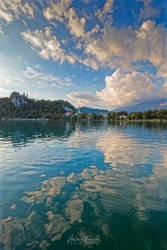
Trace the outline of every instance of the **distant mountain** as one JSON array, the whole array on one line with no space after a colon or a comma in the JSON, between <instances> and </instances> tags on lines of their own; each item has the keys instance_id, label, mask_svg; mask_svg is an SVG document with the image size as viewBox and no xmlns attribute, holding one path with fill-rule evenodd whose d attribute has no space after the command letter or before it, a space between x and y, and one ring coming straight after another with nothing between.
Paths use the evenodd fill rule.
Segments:
<instances>
[{"instance_id":1,"label":"distant mountain","mask_svg":"<svg viewBox=\"0 0 167 250\"><path fill-rule=\"evenodd\" d=\"M89 114L95 113L96 114L104 113L102 114L106 113L106 114L110 111L103 109L97 109L86 107L80 107L82 108L78 108L77 111L78 113L80 110L81 113L85 112Z\"/></svg>"},{"instance_id":2,"label":"distant mountain","mask_svg":"<svg viewBox=\"0 0 167 250\"><path fill-rule=\"evenodd\" d=\"M124 110L128 112L128 113L135 112L140 112L140 111L142 112L150 110L163 109L167 109L167 98L160 98L162 99L154 100L150 100L146 102L141 103L134 105L122 107L118 109L114 110L114 111L118 112Z\"/></svg>"}]
</instances>

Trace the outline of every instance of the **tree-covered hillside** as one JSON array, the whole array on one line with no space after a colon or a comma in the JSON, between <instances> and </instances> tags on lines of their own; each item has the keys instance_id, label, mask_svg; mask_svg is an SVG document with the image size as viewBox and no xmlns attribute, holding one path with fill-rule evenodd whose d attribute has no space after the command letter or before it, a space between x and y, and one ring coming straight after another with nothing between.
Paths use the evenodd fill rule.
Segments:
<instances>
[{"instance_id":1,"label":"tree-covered hillside","mask_svg":"<svg viewBox=\"0 0 167 250\"><path fill-rule=\"evenodd\" d=\"M63 100L53 100L55 101L47 100L37 100L29 98L24 93L23 95L17 92L13 92L9 98L0 98L0 117L4 117L13 118L13 117L18 118L42 118L55 119L59 119L63 117L67 111L75 112L75 107L68 102Z\"/></svg>"}]
</instances>

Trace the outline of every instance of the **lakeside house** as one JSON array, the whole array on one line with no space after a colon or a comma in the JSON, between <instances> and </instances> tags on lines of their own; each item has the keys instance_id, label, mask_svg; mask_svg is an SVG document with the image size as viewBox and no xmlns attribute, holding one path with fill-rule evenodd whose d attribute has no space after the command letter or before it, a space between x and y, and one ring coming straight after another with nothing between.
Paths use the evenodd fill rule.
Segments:
<instances>
[{"instance_id":1,"label":"lakeside house","mask_svg":"<svg viewBox=\"0 0 167 250\"><path fill-rule=\"evenodd\" d=\"M72 112L68 112L70 111L66 112L66 117L70 117L68 116L72 115Z\"/></svg>"}]
</instances>

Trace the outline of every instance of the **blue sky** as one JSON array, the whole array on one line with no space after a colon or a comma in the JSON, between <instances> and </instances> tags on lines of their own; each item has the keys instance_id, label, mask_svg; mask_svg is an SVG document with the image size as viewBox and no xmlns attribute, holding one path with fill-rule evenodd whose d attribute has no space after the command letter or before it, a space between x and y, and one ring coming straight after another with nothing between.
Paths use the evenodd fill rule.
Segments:
<instances>
[{"instance_id":1,"label":"blue sky","mask_svg":"<svg viewBox=\"0 0 167 250\"><path fill-rule=\"evenodd\" d=\"M68 100L77 106L101 107L110 109L129 105L137 103L150 99L154 99L166 97L167 93L167 19L166 0L46 0L0 0L0 96L9 96L12 91L26 92L30 96L35 98L56 99L64 99Z\"/></svg>"}]
</instances>

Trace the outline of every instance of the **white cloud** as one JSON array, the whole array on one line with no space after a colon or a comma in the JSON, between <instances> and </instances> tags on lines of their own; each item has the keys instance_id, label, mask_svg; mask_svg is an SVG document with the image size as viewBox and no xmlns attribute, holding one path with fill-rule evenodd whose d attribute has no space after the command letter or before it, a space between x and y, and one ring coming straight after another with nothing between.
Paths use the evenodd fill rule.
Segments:
<instances>
[{"instance_id":1,"label":"white cloud","mask_svg":"<svg viewBox=\"0 0 167 250\"><path fill-rule=\"evenodd\" d=\"M113 69L121 67L126 70L130 70L132 62L147 60L157 67L162 69L159 71L161 72L167 56L166 44L167 44L167 29L161 25L155 25L155 22L150 20L145 21L139 28L135 29L132 27L125 26L119 29L108 24L108 21L104 22L104 27L100 29L98 23L91 31L86 31L85 27L86 25L86 17L78 17L75 9L70 7L72 1L68 0L64 1L51 2L48 8L45 8L44 13L45 17L49 20L56 20L61 22L66 25L70 32L77 40L73 40L76 44L75 48L82 49L85 57L85 59L72 56L68 61L73 63L77 61L98 70L99 65L104 66L108 66ZM107 0L102 9L95 13L100 18L104 17L113 12L113 0ZM43 58L50 58L48 51L44 49L40 54ZM146 0L145 5L150 5L150 1ZM64 59L61 55L61 63ZM62 54L62 49L59 53Z\"/></svg>"},{"instance_id":2,"label":"white cloud","mask_svg":"<svg viewBox=\"0 0 167 250\"><path fill-rule=\"evenodd\" d=\"M167 79L166 81L162 86L157 93L157 96L166 98L167 94ZM163 105L164 105L164 104L163 103ZM160 104L160 106L161 106L161 105Z\"/></svg>"},{"instance_id":3,"label":"white cloud","mask_svg":"<svg viewBox=\"0 0 167 250\"><path fill-rule=\"evenodd\" d=\"M119 70L116 70L111 76L107 76L105 79L106 84L105 88L101 91L97 92L97 96L107 104L111 106L112 107L116 107L128 105L145 99L153 96L154 94L155 89L156 85L154 85L150 79L145 75L141 73L133 71L133 72L128 73L124 73Z\"/></svg>"},{"instance_id":4,"label":"white cloud","mask_svg":"<svg viewBox=\"0 0 167 250\"><path fill-rule=\"evenodd\" d=\"M31 44L33 49L44 59L52 59L55 61L59 61L61 65L64 61L68 61L69 63L73 64L76 62L78 62L92 68L96 70L99 68L98 62L90 56L86 58L83 58L76 55L72 53L66 51L65 49L61 48L61 45L56 36L54 35L49 27L46 27L44 32L41 30L37 30L33 31L27 30L26 32L22 32L21 34L24 40Z\"/></svg>"},{"instance_id":5,"label":"white cloud","mask_svg":"<svg viewBox=\"0 0 167 250\"><path fill-rule=\"evenodd\" d=\"M3 68L1 65L0 70L0 88L12 91L16 88L17 88L21 87L24 83L24 80L20 74L17 74L14 70L14 72L12 71L8 68Z\"/></svg>"},{"instance_id":6,"label":"white cloud","mask_svg":"<svg viewBox=\"0 0 167 250\"><path fill-rule=\"evenodd\" d=\"M31 44L37 51L37 52L42 58L46 59L50 59L50 58L56 61L60 61L60 63L63 63L65 60L73 64L75 61L75 56L74 56L71 54L65 54L65 50L62 49L60 45L60 43L57 39L56 36L53 35L51 29L48 27L46 27L44 32L40 30L36 30L32 32L33 31L27 30L26 32L22 32L21 34L24 40L25 40Z\"/></svg>"},{"instance_id":7,"label":"white cloud","mask_svg":"<svg viewBox=\"0 0 167 250\"><path fill-rule=\"evenodd\" d=\"M166 61L167 55L166 47L167 37L167 31L163 26L159 25L155 26L155 22L149 20L144 22L143 23L140 28L136 31L136 35L135 40L133 43L132 51L134 52L133 60L149 60L152 64L156 66L160 66L162 64Z\"/></svg>"},{"instance_id":8,"label":"white cloud","mask_svg":"<svg viewBox=\"0 0 167 250\"><path fill-rule=\"evenodd\" d=\"M72 0L55 1L50 1L47 8L44 9L43 13L46 19L50 22L61 22L68 28L70 33L73 37L72 41L75 49L80 49L82 56L77 55L70 51L70 47L64 48L68 46L68 42L65 44L63 39L61 43L48 26L44 31L40 30L22 32L23 39L30 43L33 49L44 59L52 59L61 63L67 61L72 64L77 62L97 70L100 66L109 67L116 70L114 74L105 78L106 84L104 89L98 92L96 96L86 93L71 93L67 95L81 105L98 105L104 103L113 107L128 105L145 99L161 95L163 91L159 91L155 94L156 90L156 86L152 81L150 76L146 73L135 72L133 63L137 63L142 65L143 61L147 61L157 69L157 77L162 77L167 79L166 69L167 65L166 61L167 55L167 30L162 24L160 25L151 20L144 21L140 27L136 28L129 26L124 26L120 28L113 27L108 21L108 16L112 22L113 0L106 0L102 9L95 13L101 22L101 25L96 24L94 28L88 31L86 29L86 16L80 16L73 7L71 7ZM153 16L159 14L152 8L150 0L139 0L144 2L144 7L141 11L143 18L147 16L146 7L151 11L150 15ZM163 90L167 90L164 84ZM100 28L103 22L103 28Z\"/></svg>"},{"instance_id":9,"label":"white cloud","mask_svg":"<svg viewBox=\"0 0 167 250\"><path fill-rule=\"evenodd\" d=\"M0 97L7 96L9 96L12 91L18 91L31 93L30 95L37 98L42 98L40 97L47 98L52 98L54 99L56 95L54 89L64 87L69 88L67 87L72 87L74 84L71 79L72 78L66 77L60 77L50 74L44 73L39 65L35 65L34 67L30 67L26 62L26 66L23 71L18 72L5 69L4 70L0 69Z\"/></svg>"},{"instance_id":10,"label":"white cloud","mask_svg":"<svg viewBox=\"0 0 167 250\"><path fill-rule=\"evenodd\" d=\"M22 73L24 77L25 78L29 79L39 86L44 87L49 87L47 86L56 87L60 87L64 86L69 87L67 86L72 86L74 85L69 77L61 78L62 77L53 76L52 74L48 74L41 72L43 71L36 70L33 68L29 66L27 66L25 70Z\"/></svg>"},{"instance_id":11,"label":"white cloud","mask_svg":"<svg viewBox=\"0 0 167 250\"><path fill-rule=\"evenodd\" d=\"M161 77L165 78L167 81L167 60L165 63L165 59L164 57L164 61L158 68L158 76Z\"/></svg>"},{"instance_id":12,"label":"white cloud","mask_svg":"<svg viewBox=\"0 0 167 250\"><path fill-rule=\"evenodd\" d=\"M85 27L86 19L83 17L79 18L74 8L70 8L70 6L72 2L72 0L64 0L60 1L60 0L56 2L57 3L51 2L49 5L49 7L45 8L43 12L44 15L46 19L50 21L54 19L65 24L68 28L71 34L77 38L84 38L84 40L87 36L86 32L85 31Z\"/></svg>"},{"instance_id":13,"label":"white cloud","mask_svg":"<svg viewBox=\"0 0 167 250\"><path fill-rule=\"evenodd\" d=\"M166 68L165 64L167 56L167 29L161 25L156 25L154 21L150 20L144 21L142 25L136 29L131 26L125 26L119 29L115 27L111 26L111 15L112 15L114 0L106 0L106 1L102 9L98 10L95 14L99 19L103 21L103 28L100 28L97 23L91 31L86 31L85 27L86 25L86 17L81 17L79 18L74 8L70 8L71 1L63 1L60 5L60 1L53 3L46 9L52 13L49 18L45 15L46 19L55 19L60 21L66 25L70 32L78 40L74 40L76 44L75 48L82 49L84 54L88 58L82 59L79 62L98 70L99 65L104 66L108 66L113 69L116 69L120 67L126 70L132 69L132 62L147 60L159 69L159 75ZM151 5L151 0L139 0L144 2L144 8L152 10L151 15L155 14ZM57 12L59 12L61 17L57 17ZM109 16L109 21L105 18Z\"/></svg>"},{"instance_id":14,"label":"white cloud","mask_svg":"<svg viewBox=\"0 0 167 250\"><path fill-rule=\"evenodd\" d=\"M93 95L88 92L84 92L80 93L78 92L74 92L72 93L68 93L66 96L71 99L72 99L72 100L76 106L87 106L96 107L103 105L103 103L97 96Z\"/></svg>"},{"instance_id":15,"label":"white cloud","mask_svg":"<svg viewBox=\"0 0 167 250\"><path fill-rule=\"evenodd\" d=\"M24 80L20 78L15 76L10 76L6 77L0 77L0 87L6 87L13 88L21 86L21 83L25 82L23 81Z\"/></svg>"},{"instance_id":16,"label":"white cloud","mask_svg":"<svg viewBox=\"0 0 167 250\"><path fill-rule=\"evenodd\" d=\"M167 29L161 25L155 25L155 21L146 21L136 30L131 27L125 27L118 29L114 27L110 27L108 26L104 28L102 34L91 40L85 46L85 54L94 56L92 57L103 66L108 66L112 68L116 68L121 67L127 70L131 67L132 62L147 60L159 69L163 67L166 62L167 54L166 43L167 45Z\"/></svg>"},{"instance_id":17,"label":"white cloud","mask_svg":"<svg viewBox=\"0 0 167 250\"><path fill-rule=\"evenodd\" d=\"M113 8L114 0L106 0L106 1L102 9L97 11L97 12L96 14L99 19L99 20L103 22L109 13L110 15L110 22L111 20L111 15L113 11Z\"/></svg>"},{"instance_id":18,"label":"white cloud","mask_svg":"<svg viewBox=\"0 0 167 250\"><path fill-rule=\"evenodd\" d=\"M7 89L5 88L1 88L0 86L0 97L8 97L9 96L11 92Z\"/></svg>"},{"instance_id":19,"label":"white cloud","mask_svg":"<svg viewBox=\"0 0 167 250\"><path fill-rule=\"evenodd\" d=\"M64 24L68 28L71 35L78 39L85 40L87 43L86 39L87 41L93 34L98 32L100 28L98 24L91 30L87 32L85 29L86 21L86 17L82 16L83 17L78 17L78 15L73 7L70 7L72 2L72 0L61 0L63 1L58 0L57 2L51 2L48 7L44 9L43 13L46 19L52 23L53 24L52 20L55 20L60 22ZM109 1L106 2L110 2L110 0ZM104 8L107 9L107 7Z\"/></svg>"},{"instance_id":20,"label":"white cloud","mask_svg":"<svg viewBox=\"0 0 167 250\"><path fill-rule=\"evenodd\" d=\"M1 26L0 27L0 35L3 35L4 33L4 32Z\"/></svg>"},{"instance_id":21,"label":"white cloud","mask_svg":"<svg viewBox=\"0 0 167 250\"><path fill-rule=\"evenodd\" d=\"M84 39L88 36L87 35L85 31L85 27L86 19L84 17L80 18L78 18L78 17L75 10L73 9L75 8L70 8L68 12L66 14L66 18L68 19L67 23L68 23L67 25L69 29L71 34L78 38L81 37L83 37Z\"/></svg>"},{"instance_id":22,"label":"white cloud","mask_svg":"<svg viewBox=\"0 0 167 250\"><path fill-rule=\"evenodd\" d=\"M25 0L26 1L18 0L1 0L0 3L0 19L3 19L8 23L12 22L15 19L20 19L18 18L22 15L24 15L28 18L34 18L34 12L35 6L33 3L29 3L29 1Z\"/></svg>"},{"instance_id":23,"label":"white cloud","mask_svg":"<svg viewBox=\"0 0 167 250\"><path fill-rule=\"evenodd\" d=\"M66 14L66 13L72 2L72 0L59 0L55 2L51 1L49 5L49 7L45 8L43 12L44 15L47 20L55 19L60 22L64 22L64 17Z\"/></svg>"},{"instance_id":24,"label":"white cloud","mask_svg":"<svg viewBox=\"0 0 167 250\"><path fill-rule=\"evenodd\" d=\"M151 4L152 0L138 0L141 1L145 4L144 5L141 9L140 11L140 15L139 17L143 19L153 18L157 18L155 17L159 16L160 12L160 9L158 8L154 8Z\"/></svg>"},{"instance_id":25,"label":"white cloud","mask_svg":"<svg viewBox=\"0 0 167 250\"><path fill-rule=\"evenodd\" d=\"M105 81L105 87L101 91L97 91L95 95L88 93L90 92L85 92L81 93L77 92L67 94L67 97L73 100L74 103L78 106L82 106L86 105L87 106L96 107L103 106L109 108L115 108L127 106L133 104L139 103L146 100L151 99L157 99L166 96L167 92L167 82L160 88L151 80L149 75L135 71L125 72L118 68L111 76L106 76ZM154 80L156 81L156 77Z\"/></svg>"},{"instance_id":26,"label":"white cloud","mask_svg":"<svg viewBox=\"0 0 167 250\"><path fill-rule=\"evenodd\" d=\"M12 14L5 11L1 9L0 10L0 17L1 19L5 19L5 21L9 23L13 21L13 17Z\"/></svg>"},{"instance_id":27,"label":"white cloud","mask_svg":"<svg viewBox=\"0 0 167 250\"><path fill-rule=\"evenodd\" d=\"M125 46L125 41L129 38L130 32L130 31L123 29L117 30L117 29L113 27L109 30L104 30L103 34L102 35L94 39L87 44L85 48L85 53L89 55L93 55L97 61L103 65L106 65L110 63L108 62L112 62L114 56L121 56L121 54L126 53Z\"/></svg>"},{"instance_id":28,"label":"white cloud","mask_svg":"<svg viewBox=\"0 0 167 250\"><path fill-rule=\"evenodd\" d=\"M119 29L110 25L106 17L110 19L113 11L114 0L106 0L103 7L94 14L96 16L103 21L104 26L102 29L99 24L95 24L95 27L88 31L86 29L86 16L79 16L72 5L72 0L58 0L56 1L50 0L47 7L43 9L43 14L47 20L51 22L57 21L63 23L68 28L70 33L74 37L73 42L77 43L73 47L83 50L83 54L81 57L77 56L62 48L60 42L55 35L51 32L50 28L46 28L45 31L38 30L32 31L28 30L22 33L23 38L29 42L42 58L47 59L53 58L52 59L61 63L65 61L72 63L79 62L94 69L98 69L100 65L103 66L108 66L113 69L122 68L128 71L131 67L132 62L147 60L157 67L160 76L165 74L167 51L166 47L167 41L167 29L161 25L155 25L155 22L150 20L145 21L139 28L135 29L132 27L125 26ZM0 17L4 19L9 23L13 21L14 18L19 18L22 14L30 18L34 18L34 5L26 0L0 0ZM151 0L138 0L144 2L144 8L148 10L152 7Z\"/></svg>"},{"instance_id":29,"label":"white cloud","mask_svg":"<svg viewBox=\"0 0 167 250\"><path fill-rule=\"evenodd\" d=\"M86 66L93 68L94 70L98 70L99 66L98 62L94 59L90 58L83 59L81 58L76 59L79 60L77 61L85 65Z\"/></svg>"}]
</instances>

